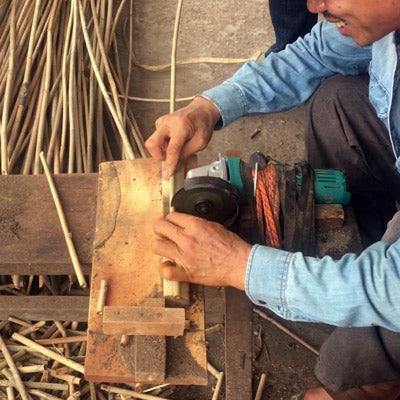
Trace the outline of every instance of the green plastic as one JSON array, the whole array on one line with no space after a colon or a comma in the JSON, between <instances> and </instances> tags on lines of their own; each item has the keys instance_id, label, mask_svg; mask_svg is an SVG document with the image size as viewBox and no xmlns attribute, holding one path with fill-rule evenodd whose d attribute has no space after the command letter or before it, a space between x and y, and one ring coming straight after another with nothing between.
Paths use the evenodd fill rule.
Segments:
<instances>
[{"instance_id":1,"label":"green plastic","mask_svg":"<svg viewBox=\"0 0 400 400\"><path fill-rule=\"evenodd\" d=\"M315 181L314 179L315 202L318 204L339 204L346 205L350 202L351 194L346 189L346 181L343 173L339 170L327 169L314 169ZM296 175L297 187L297 193L299 193L301 189L301 183L302 179L301 175Z\"/></svg>"},{"instance_id":2,"label":"green plastic","mask_svg":"<svg viewBox=\"0 0 400 400\"><path fill-rule=\"evenodd\" d=\"M227 157L227 163L229 174L229 181L231 185L235 187L238 191L241 199L244 200L245 198L244 185L241 173L241 159L239 158L231 157Z\"/></svg>"}]
</instances>

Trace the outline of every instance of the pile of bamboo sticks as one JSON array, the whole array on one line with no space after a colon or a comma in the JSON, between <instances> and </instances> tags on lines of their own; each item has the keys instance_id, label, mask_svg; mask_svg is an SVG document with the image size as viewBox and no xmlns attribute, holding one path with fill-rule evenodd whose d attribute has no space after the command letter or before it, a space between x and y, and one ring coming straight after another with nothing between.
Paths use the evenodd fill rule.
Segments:
<instances>
[{"instance_id":1,"label":"pile of bamboo sticks","mask_svg":"<svg viewBox=\"0 0 400 400\"><path fill-rule=\"evenodd\" d=\"M21 399L40 398L50 400L103 399L110 398L109 393L115 394L115 399L139 398L144 399L162 399L174 392L174 387L166 384L155 387L134 384L130 385L111 386L104 384L96 384L85 381L83 376L87 337L86 332L75 322L50 322L40 321L34 324L14 317L10 317L5 321L0 322L0 387L0 398L5 391L8 399L16 399L18 393ZM11 335L10 339L4 338Z\"/></svg>"},{"instance_id":2,"label":"pile of bamboo sticks","mask_svg":"<svg viewBox=\"0 0 400 400\"><path fill-rule=\"evenodd\" d=\"M119 23L124 23L129 38L124 41L132 46L132 1L92 0L50 1L32 0L12 1L2 0L0 4L0 153L2 174L37 174L41 172L39 155L42 150L53 173L94 172L101 161L117 159L129 159L146 156L142 138L132 112L128 106L128 94L130 83L130 64L124 78L119 59L118 41L116 37L116 29Z\"/></svg>"}]
</instances>

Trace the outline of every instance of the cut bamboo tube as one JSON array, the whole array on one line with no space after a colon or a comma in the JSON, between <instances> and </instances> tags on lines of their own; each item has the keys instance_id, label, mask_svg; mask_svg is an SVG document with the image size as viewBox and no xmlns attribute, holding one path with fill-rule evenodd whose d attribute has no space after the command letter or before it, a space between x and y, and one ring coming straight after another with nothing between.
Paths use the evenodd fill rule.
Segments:
<instances>
[{"instance_id":1,"label":"cut bamboo tube","mask_svg":"<svg viewBox=\"0 0 400 400\"><path fill-rule=\"evenodd\" d=\"M80 364L67 358L44 347L27 338L16 333L15 332L12 336L13 339L45 355L50 358L79 372L83 374L84 372L84 367Z\"/></svg>"},{"instance_id":2,"label":"cut bamboo tube","mask_svg":"<svg viewBox=\"0 0 400 400\"><path fill-rule=\"evenodd\" d=\"M71 260L78 280L79 284L81 288L87 287L87 286L77 254L72 240L71 235L65 216L54 182L50 171L44 156L43 152L41 152L40 157L44 170L52 195L57 211L68 249Z\"/></svg>"},{"instance_id":3,"label":"cut bamboo tube","mask_svg":"<svg viewBox=\"0 0 400 400\"><path fill-rule=\"evenodd\" d=\"M97 314L102 315L103 313L103 309L106 303L106 298L107 294L108 286L107 280L102 279L101 282L100 287L97 304L96 311Z\"/></svg>"},{"instance_id":4,"label":"cut bamboo tube","mask_svg":"<svg viewBox=\"0 0 400 400\"><path fill-rule=\"evenodd\" d=\"M15 400L15 398L14 389L11 387L7 387L6 392L7 396L7 400Z\"/></svg>"}]
</instances>

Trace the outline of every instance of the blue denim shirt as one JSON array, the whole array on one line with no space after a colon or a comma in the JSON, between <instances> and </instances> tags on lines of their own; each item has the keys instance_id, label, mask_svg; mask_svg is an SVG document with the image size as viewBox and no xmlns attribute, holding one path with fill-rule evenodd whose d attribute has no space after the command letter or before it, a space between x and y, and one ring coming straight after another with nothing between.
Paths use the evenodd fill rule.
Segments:
<instances>
[{"instance_id":1,"label":"blue denim shirt","mask_svg":"<svg viewBox=\"0 0 400 400\"><path fill-rule=\"evenodd\" d=\"M400 332L400 239L391 244L378 242L363 251L360 255L348 254L337 261L329 257L317 258L258 245L253 246L247 265L245 288L247 294L254 303L268 308L284 318L292 320L322 322L338 326L380 326ZM388 129L397 161L396 166L400 170L400 79L398 33L392 32L370 46L360 47L350 38L341 35L334 24L323 22L314 27L311 33L278 53L270 55L260 63L250 62L241 67L233 77L202 94L217 106L221 114L221 128L239 117L281 111L295 106L307 100L324 79L334 74L353 75L370 73L370 99L379 117Z\"/></svg>"}]
</instances>

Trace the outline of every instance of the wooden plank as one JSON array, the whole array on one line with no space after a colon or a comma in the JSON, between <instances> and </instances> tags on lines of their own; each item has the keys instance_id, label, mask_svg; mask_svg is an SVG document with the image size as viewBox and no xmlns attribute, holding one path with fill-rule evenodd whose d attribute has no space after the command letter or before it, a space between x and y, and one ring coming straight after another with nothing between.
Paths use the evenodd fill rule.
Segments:
<instances>
[{"instance_id":1,"label":"wooden plank","mask_svg":"<svg viewBox=\"0 0 400 400\"><path fill-rule=\"evenodd\" d=\"M71 262L67 263L55 263L57 262L49 263L18 263L18 253L15 256L16 263L0 263L0 275L73 275L74 271ZM83 274L90 276L91 270L91 264L81 264Z\"/></svg>"},{"instance_id":2,"label":"wooden plank","mask_svg":"<svg viewBox=\"0 0 400 400\"><path fill-rule=\"evenodd\" d=\"M161 182L161 163L151 159L139 159L131 161L108 162L100 165L95 239L94 244L88 330L88 348L85 365L85 378L92 381L124 382L136 381L135 370L135 343L131 340L127 346L120 346L120 335L106 335L103 329L101 316L96 314L96 306L101 280L106 279L109 284L107 299L107 305L123 307L138 306L143 299L162 297L162 284L158 271L159 258L151 252L151 242L154 236L152 225L155 218L162 215ZM186 310L187 317L193 322L193 328L186 333L179 342L180 348L173 347L177 340L172 337L172 346L167 339L167 370L166 381L173 384L207 384L206 357L204 333L204 315L203 298L197 297ZM184 365L177 373L175 366L170 367L168 346L181 355L179 368Z\"/></svg>"},{"instance_id":3,"label":"wooden plank","mask_svg":"<svg viewBox=\"0 0 400 400\"><path fill-rule=\"evenodd\" d=\"M151 307L138 306L132 307L125 307L105 306L103 309L103 332L108 335L122 334L125 335L147 335L178 336L182 336L185 328L185 310L181 308Z\"/></svg>"},{"instance_id":4,"label":"wooden plank","mask_svg":"<svg viewBox=\"0 0 400 400\"><path fill-rule=\"evenodd\" d=\"M251 303L244 292L239 291L233 288L225 288L225 338L226 342L225 347L225 369L226 375L225 386L226 400L247 400L252 398L252 308Z\"/></svg>"},{"instance_id":5,"label":"wooden plank","mask_svg":"<svg viewBox=\"0 0 400 400\"><path fill-rule=\"evenodd\" d=\"M0 180L0 273L9 273L12 264L17 264L16 270L20 271L24 264L30 267L30 272L34 271L34 264L56 264L47 274L53 274L57 269L57 264L62 264L61 269L65 272L65 265L71 265L70 273L74 274L58 217L46 178L42 175L1 175ZM53 177L62 202L78 255L80 261L84 264L91 264L92 244L95 220L97 174L60 174Z\"/></svg>"},{"instance_id":6,"label":"wooden plank","mask_svg":"<svg viewBox=\"0 0 400 400\"><path fill-rule=\"evenodd\" d=\"M11 316L27 320L35 321L48 320L73 321L87 321L89 300L89 296L16 296L2 295L0 298L0 320L4 320Z\"/></svg>"}]
</instances>

